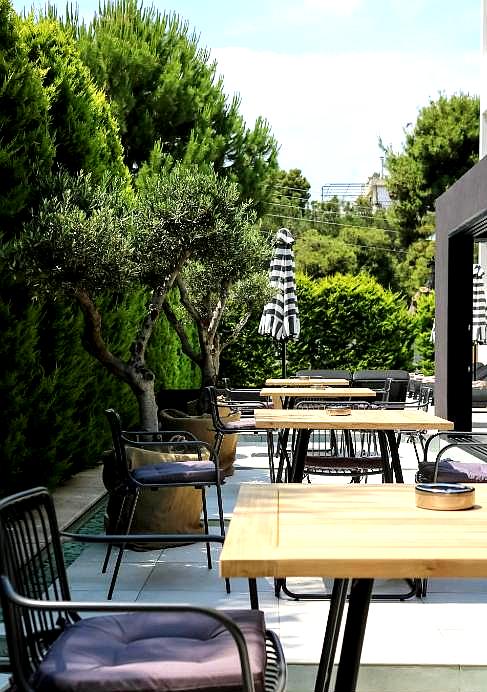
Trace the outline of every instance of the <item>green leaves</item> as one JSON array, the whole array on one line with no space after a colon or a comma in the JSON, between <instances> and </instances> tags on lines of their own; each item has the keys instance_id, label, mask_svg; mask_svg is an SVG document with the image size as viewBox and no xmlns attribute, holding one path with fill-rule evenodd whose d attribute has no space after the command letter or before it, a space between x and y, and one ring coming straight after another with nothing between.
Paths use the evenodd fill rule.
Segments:
<instances>
[{"instance_id":1,"label":"green leaves","mask_svg":"<svg viewBox=\"0 0 487 692\"><path fill-rule=\"evenodd\" d=\"M402 233L402 242L405 247L418 237L417 228L423 215L428 211L434 211L434 200L468 170L478 158L479 116L479 98L460 93L449 97L441 95L421 110L413 130L406 135L406 142L402 153L394 153L391 148L385 148L386 164L389 173L388 188L395 202L394 211Z\"/></svg>"},{"instance_id":2,"label":"green leaves","mask_svg":"<svg viewBox=\"0 0 487 692\"><path fill-rule=\"evenodd\" d=\"M105 177L99 185L95 183L90 175L73 178L64 174L51 178L49 184L50 190L35 217L26 227L18 246L23 262L26 279L36 291L45 292L70 291L82 289L94 294L103 290L122 291L139 278L139 268L133 258L132 235L133 213L127 203L125 181Z\"/></svg>"}]
</instances>

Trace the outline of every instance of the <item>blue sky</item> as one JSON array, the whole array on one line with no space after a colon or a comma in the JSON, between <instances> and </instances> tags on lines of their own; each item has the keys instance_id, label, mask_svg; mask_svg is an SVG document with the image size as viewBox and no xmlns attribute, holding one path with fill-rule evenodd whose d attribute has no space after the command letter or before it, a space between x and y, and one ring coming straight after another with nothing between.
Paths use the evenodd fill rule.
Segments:
<instances>
[{"instance_id":1,"label":"blue sky","mask_svg":"<svg viewBox=\"0 0 487 692\"><path fill-rule=\"evenodd\" d=\"M154 5L162 11L177 12L200 37L200 44L209 48L223 77L227 93L240 93L242 113L250 126L260 114L267 119L280 145L280 164L284 169L299 168L312 184L313 199L319 198L321 186L328 183L363 182L380 167L379 137L396 150L400 148L406 123L415 122L419 109L441 93L480 93L481 0L259 0L155 0ZM78 3L80 14L88 19L98 7L98 1L82 0ZM25 3L16 0L15 7L20 11ZM63 0L58 3L61 12L66 4Z\"/></svg>"}]
</instances>

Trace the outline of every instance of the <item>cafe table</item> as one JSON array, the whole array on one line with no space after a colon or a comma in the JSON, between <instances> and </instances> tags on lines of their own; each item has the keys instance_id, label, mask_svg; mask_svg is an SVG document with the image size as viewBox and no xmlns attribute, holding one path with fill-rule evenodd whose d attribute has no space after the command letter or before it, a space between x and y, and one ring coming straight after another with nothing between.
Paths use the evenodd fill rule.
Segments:
<instances>
[{"instance_id":1,"label":"cafe table","mask_svg":"<svg viewBox=\"0 0 487 692\"><path fill-rule=\"evenodd\" d=\"M349 603L335 685L335 692L355 692L372 588L374 579L407 578L411 573L423 578L487 578L487 485L475 485L475 504L472 509L457 511L440 511L416 508L414 486L405 484L293 485L284 484L252 485L241 486L220 559L220 573L224 578L247 577L252 587L253 607L258 605L255 581L257 577L330 577L334 579L329 612L314 692L328 692L347 593L350 588ZM391 633L384 630L384 639Z\"/></svg>"},{"instance_id":2,"label":"cafe table","mask_svg":"<svg viewBox=\"0 0 487 692\"><path fill-rule=\"evenodd\" d=\"M295 398L307 398L338 399L353 398L357 399L364 398L375 398L377 394L375 390L365 387L351 387L329 386L319 387L313 386L307 387L304 391L302 387L266 387L260 390L260 397L265 398L271 398L274 408L278 409L286 407L286 402Z\"/></svg>"},{"instance_id":3,"label":"cafe table","mask_svg":"<svg viewBox=\"0 0 487 692\"><path fill-rule=\"evenodd\" d=\"M315 387L338 386L348 387L349 381L344 378L308 378L304 377L302 378L268 378L265 382L265 386L274 387Z\"/></svg>"},{"instance_id":4,"label":"cafe table","mask_svg":"<svg viewBox=\"0 0 487 692\"><path fill-rule=\"evenodd\" d=\"M396 482L403 483L403 478L395 431L424 430L436 430L440 431L453 429L453 423L423 410L409 409L352 409L348 415L330 415L326 409L277 409L263 408L254 410L256 426L261 429L290 429L299 430L289 478L289 482L300 483L303 478L305 462L310 435L313 429L326 430L378 430L385 436L389 450L391 463Z\"/></svg>"}]
</instances>

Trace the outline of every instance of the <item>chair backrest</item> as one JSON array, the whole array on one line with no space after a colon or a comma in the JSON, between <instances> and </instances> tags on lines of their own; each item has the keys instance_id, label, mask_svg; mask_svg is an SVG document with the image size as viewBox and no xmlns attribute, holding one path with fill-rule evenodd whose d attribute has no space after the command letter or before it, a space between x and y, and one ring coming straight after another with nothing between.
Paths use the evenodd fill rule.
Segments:
<instances>
[{"instance_id":1,"label":"chair backrest","mask_svg":"<svg viewBox=\"0 0 487 692\"><path fill-rule=\"evenodd\" d=\"M12 669L19 689L29 689L28 680L53 642L58 636L66 624L78 620L80 616L70 611L36 610L21 608L6 598L6 587L5 576L9 580L15 591L23 597L47 601L70 601L70 596L58 527L52 500L45 488L36 488L12 496L0 501L0 595L4 615L7 641Z\"/></svg>"},{"instance_id":2,"label":"chair backrest","mask_svg":"<svg viewBox=\"0 0 487 692\"><path fill-rule=\"evenodd\" d=\"M421 410L427 411L432 398L433 392L433 387L423 384L421 384L418 395L417 403L418 405L418 409L423 409Z\"/></svg>"},{"instance_id":3,"label":"chair backrest","mask_svg":"<svg viewBox=\"0 0 487 692\"><path fill-rule=\"evenodd\" d=\"M216 431L221 432L225 431L226 427L222 421L220 416L218 403L217 392L216 388L213 386L207 386L204 390L204 395L208 403L212 419L213 425Z\"/></svg>"},{"instance_id":4,"label":"chair backrest","mask_svg":"<svg viewBox=\"0 0 487 692\"><path fill-rule=\"evenodd\" d=\"M109 470L105 464L104 475L111 475L109 483L111 488L126 486L127 487L133 485L130 473L124 442L122 438L123 433L119 414L113 409L109 409L105 411L111 430L114 456L113 455L114 467ZM108 487L107 483L104 478L105 486Z\"/></svg>"},{"instance_id":5,"label":"chair backrest","mask_svg":"<svg viewBox=\"0 0 487 692\"><path fill-rule=\"evenodd\" d=\"M205 443L198 440L190 431L178 430L142 431L136 430L132 431L122 430L120 415L113 408L105 411L111 429L114 455L106 458L103 471L104 486L111 492L129 488L134 486L129 461L126 451L126 447L136 447L160 452L186 454L196 454L201 459L211 448Z\"/></svg>"},{"instance_id":6,"label":"chair backrest","mask_svg":"<svg viewBox=\"0 0 487 692\"><path fill-rule=\"evenodd\" d=\"M388 476L390 462L387 446L380 431L372 430L345 430L341 429L325 430L314 429L311 432L305 465L306 472L335 476L347 476L358 477L382 473ZM373 404L368 401L355 401L343 402L343 400L333 401L302 400L297 404L295 408L306 409L326 409L332 407L342 407L356 410L373 408Z\"/></svg>"},{"instance_id":7,"label":"chair backrest","mask_svg":"<svg viewBox=\"0 0 487 692\"><path fill-rule=\"evenodd\" d=\"M384 389L387 380L390 380L390 385L388 399L397 402L406 400L409 378L409 372L400 370L360 370L353 373L352 386L357 386L369 387L373 389Z\"/></svg>"}]
</instances>

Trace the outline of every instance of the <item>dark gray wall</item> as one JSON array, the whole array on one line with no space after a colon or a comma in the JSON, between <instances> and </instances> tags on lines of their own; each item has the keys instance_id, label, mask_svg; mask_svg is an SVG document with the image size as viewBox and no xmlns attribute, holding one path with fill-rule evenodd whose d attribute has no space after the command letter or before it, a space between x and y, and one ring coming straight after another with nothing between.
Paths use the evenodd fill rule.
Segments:
<instances>
[{"instance_id":1,"label":"dark gray wall","mask_svg":"<svg viewBox=\"0 0 487 692\"><path fill-rule=\"evenodd\" d=\"M457 430L470 430L472 421L471 413L472 349L472 270L474 241L485 237L485 224L487 220L487 158L484 158L436 200L436 252L435 275L436 315L435 348L435 409L438 414L453 421Z\"/></svg>"}]
</instances>

